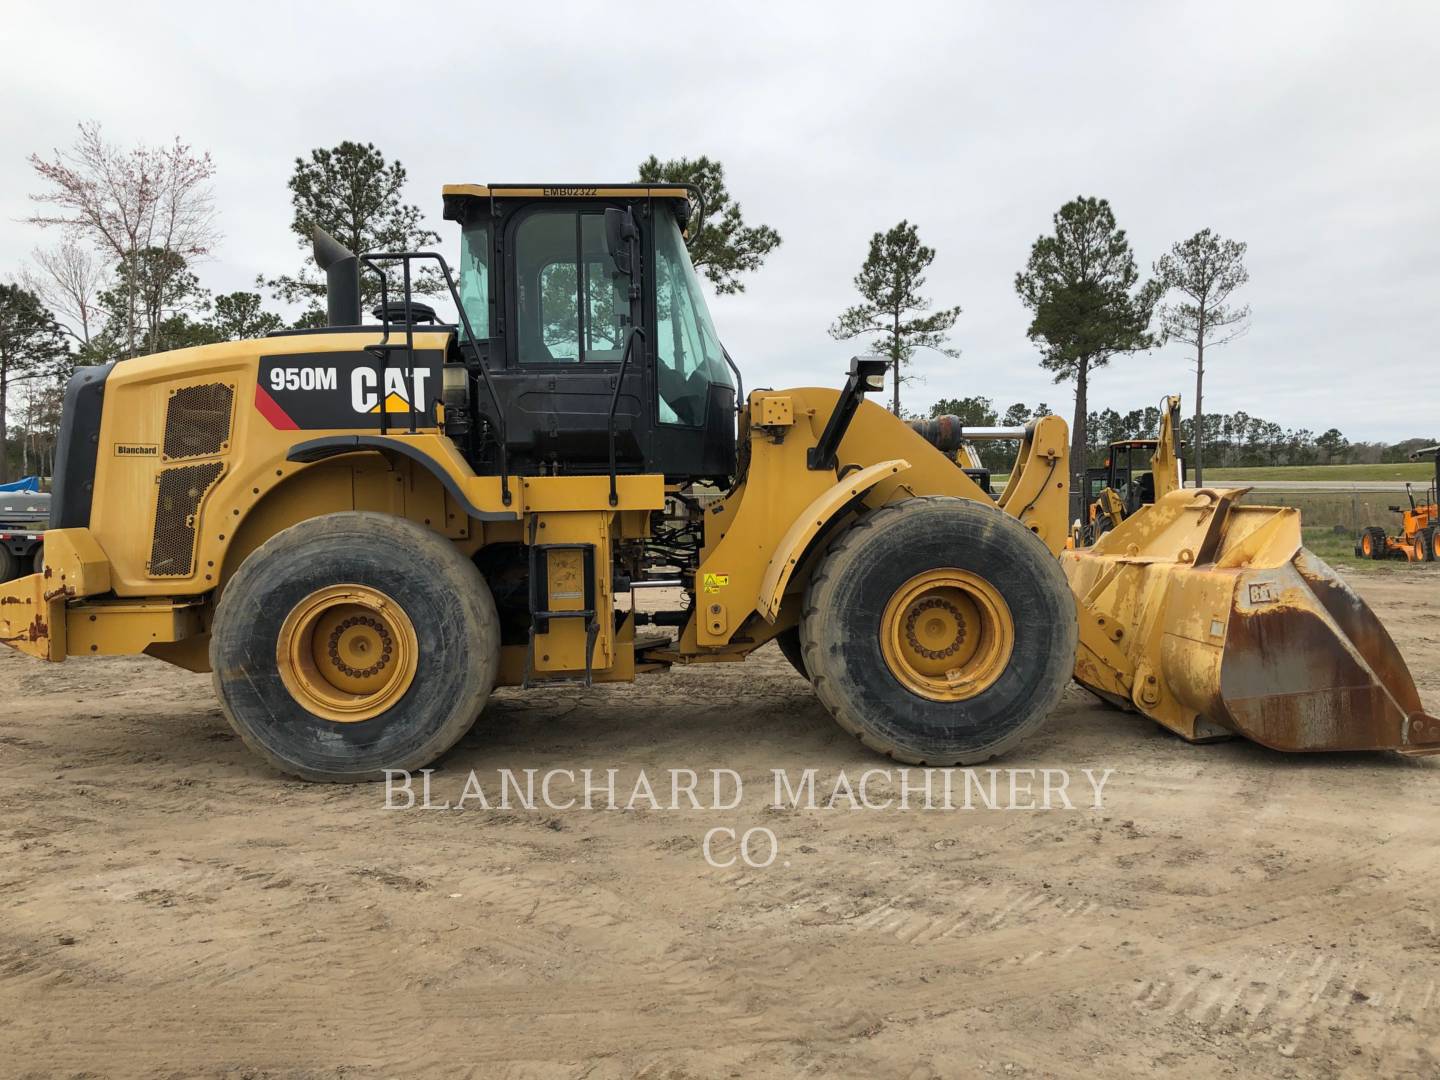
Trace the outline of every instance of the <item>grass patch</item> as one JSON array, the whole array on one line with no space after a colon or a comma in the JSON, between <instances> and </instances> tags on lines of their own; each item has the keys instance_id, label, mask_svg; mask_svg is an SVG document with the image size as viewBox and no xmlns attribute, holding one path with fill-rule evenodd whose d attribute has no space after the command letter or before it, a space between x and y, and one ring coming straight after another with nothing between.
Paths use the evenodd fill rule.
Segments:
<instances>
[{"instance_id":1,"label":"grass patch","mask_svg":"<svg viewBox=\"0 0 1440 1080\"><path fill-rule=\"evenodd\" d=\"M1435 476L1433 461L1375 464L1359 464L1205 469L1206 485L1224 481L1327 481L1348 482L1371 481L1406 481L1426 483ZM1193 471L1187 470L1193 479Z\"/></svg>"},{"instance_id":2,"label":"grass patch","mask_svg":"<svg viewBox=\"0 0 1440 1080\"><path fill-rule=\"evenodd\" d=\"M1332 566L1372 569L1381 564L1374 561L1357 557L1354 553L1355 535L1348 531L1343 534L1336 533L1331 527L1302 525L1302 541L1305 547Z\"/></svg>"}]
</instances>

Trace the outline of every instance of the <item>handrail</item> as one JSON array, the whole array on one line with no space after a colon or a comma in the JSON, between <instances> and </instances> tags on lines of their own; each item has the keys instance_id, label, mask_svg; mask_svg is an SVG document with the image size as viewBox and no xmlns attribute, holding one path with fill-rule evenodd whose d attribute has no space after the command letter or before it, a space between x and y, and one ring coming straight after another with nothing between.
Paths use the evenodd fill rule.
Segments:
<instances>
[{"instance_id":1,"label":"handrail","mask_svg":"<svg viewBox=\"0 0 1440 1080\"><path fill-rule=\"evenodd\" d=\"M745 402L743 386L743 378L738 367L729 354L723 343L719 343L723 357L735 376L737 385L736 390L735 410L738 415L745 409Z\"/></svg>"},{"instance_id":2,"label":"handrail","mask_svg":"<svg viewBox=\"0 0 1440 1080\"><path fill-rule=\"evenodd\" d=\"M618 504L616 451L615 446L615 422L619 396L635 338L644 338L644 330L631 324L626 340L621 362L616 378L608 415L607 429L608 434L609 474L610 487L609 492L609 504L613 507Z\"/></svg>"},{"instance_id":3,"label":"handrail","mask_svg":"<svg viewBox=\"0 0 1440 1080\"><path fill-rule=\"evenodd\" d=\"M359 256L360 263L375 271L381 277L382 319L385 334L380 346L389 345L390 322L385 275L376 263L383 261L402 261L404 273L406 331L412 367L414 363L413 336L411 262L418 259L433 259L439 266L464 331L474 351L474 362L483 379L495 410L495 420L498 436L502 501L507 507L513 501L508 481L508 443L504 413L488 368L481 355L478 341L446 261L438 252L398 252L394 253L369 253ZM411 428L413 432L415 404L411 402ZM382 401L381 422L384 431L385 413Z\"/></svg>"}]
</instances>

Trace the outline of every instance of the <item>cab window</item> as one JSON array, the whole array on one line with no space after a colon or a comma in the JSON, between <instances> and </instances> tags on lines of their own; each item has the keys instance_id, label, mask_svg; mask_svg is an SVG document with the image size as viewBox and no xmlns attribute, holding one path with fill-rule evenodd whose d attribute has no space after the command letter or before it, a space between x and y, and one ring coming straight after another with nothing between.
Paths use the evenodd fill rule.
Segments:
<instances>
[{"instance_id":1,"label":"cab window","mask_svg":"<svg viewBox=\"0 0 1440 1080\"><path fill-rule=\"evenodd\" d=\"M466 226L462 233L462 244L459 274L459 292L461 303L477 338L483 340L489 336L490 272L490 229L487 222Z\"/></svg>"},{"instance_id":2,"label":"cab window","mask_svg":"<svg viewBox=\"0 0 1440 1080\"><path fill-rule=\"evenodd\" d=\"M622 341L622 318L628 311L627 291L606 248L603 213L544 208L525 217L515 229L515 246L518 359L521 365L620 361Z\"/></svg>"}]
</instances>

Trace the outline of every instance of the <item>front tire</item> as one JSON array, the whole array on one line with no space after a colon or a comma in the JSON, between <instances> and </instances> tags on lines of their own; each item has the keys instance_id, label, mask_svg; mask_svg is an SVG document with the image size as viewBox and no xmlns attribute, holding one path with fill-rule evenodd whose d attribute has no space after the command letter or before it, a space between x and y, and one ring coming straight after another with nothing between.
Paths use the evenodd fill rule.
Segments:
<instances>
[{"instance_id":1,"label":"front tire","mask_svg":"<svg viewBox=\"0 0 1440 1080\"><path fill-rule=\"evenodd\" d=\"M1078 634L1075 604L1059 563L1038 538L1011 516L968 500L928 496L890 505L861 518L832 548L817 569L807 592L802 631L805 663L820 698L840 725L873 749L906 763L940 766L980 763L1010 748L1043 722L1072 677Z\"/></svg>"},{"instance_id":2,"label":"front tire","mask_svg":"<svg viewBox=\"0 0 1440 1080\"><path fill-rule=\"evenodd\" d=\"M442 536L409 520L374 512L342 512L307 520L278 533L250 555L224 589L213 623L210 653L214 685L228 720L248 746L278 769L312 781L353 782L382 779L384 769L417 769L432 763L467 731L483 708L496 680L500 650L499 625L491 593L478 569Z\"/></svg>"}]
</instances>

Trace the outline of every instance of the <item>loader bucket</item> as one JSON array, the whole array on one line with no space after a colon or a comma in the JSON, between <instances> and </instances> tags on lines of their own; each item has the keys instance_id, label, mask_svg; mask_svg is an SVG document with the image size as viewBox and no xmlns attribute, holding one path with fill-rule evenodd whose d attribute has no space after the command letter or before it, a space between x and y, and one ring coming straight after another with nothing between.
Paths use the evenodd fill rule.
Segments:
<instances>
[{"instance_id":1,"label":"loader bucket","mask_svg":"<svg viewBox=\"0 0 1440 1080\"><path fill-rule=\"evenodd\" d=\"M1301 546L1300 513L1292 508L1240 505L1245 488L1176 490L1128 518L1090 548L1063 552L1062 563L1077 601L1081 633L1074 678L1105 699L1140 712L1193 742L1239 734L1273 749L1291 751L1388 749L1412 753L1440 753L1440 720L1425 713L1406 663L1374 613L1329 566Z\"/></svg>"}]
</instances>

